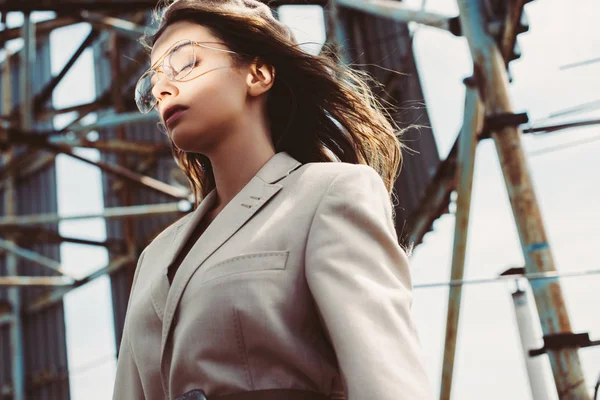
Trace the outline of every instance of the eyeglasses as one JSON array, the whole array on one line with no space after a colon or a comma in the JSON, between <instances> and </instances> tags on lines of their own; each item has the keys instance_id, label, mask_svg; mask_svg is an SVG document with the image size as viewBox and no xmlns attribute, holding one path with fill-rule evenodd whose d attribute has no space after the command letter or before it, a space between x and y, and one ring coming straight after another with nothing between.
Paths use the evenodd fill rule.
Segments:
<instances>
[{"instance_id":1,"label":"eyeglasses","mask_svg":"<svg viewBox=\"0 0 600 400\"><path fill-rule=\"evenodd\" d=\"M185 78L187 82L213 70L204 71L198 74L191 74L194 69L200 65L201 61L196 51L197 47L231 53L238 54L232 51L206 45L209 44L225 44L218 42L197 42L186 39L175 43L158 61L139 78L135 88L135 100L139 110L145 114L149 113L158 103L158 99L153 95L152 91L154 86L158 81L158 75L161 71L169 81L183 82Z\"/></svg>"}]
</instances>

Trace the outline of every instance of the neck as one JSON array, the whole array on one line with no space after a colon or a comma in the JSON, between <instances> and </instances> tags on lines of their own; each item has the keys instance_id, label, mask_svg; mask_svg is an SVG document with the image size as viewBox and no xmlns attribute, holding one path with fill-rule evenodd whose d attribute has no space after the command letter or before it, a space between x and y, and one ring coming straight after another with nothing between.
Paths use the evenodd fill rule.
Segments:
<instances>
[{"instance_id":1,"label":"neck","mask_svg":"<svg viewBox=\"0 0 600 400\"><path fill-rule=\"evenodd\" d=\"M225 135L229 140L221 142L219 146L206 155L210 159L214 175L217 195L217 199L212 212L216 215L232 200L275 153L271 140L270 132L264 123L259 122L254 124L246 122L240 125L241 131L234 134Z\"/></svg>"}]
</instances>

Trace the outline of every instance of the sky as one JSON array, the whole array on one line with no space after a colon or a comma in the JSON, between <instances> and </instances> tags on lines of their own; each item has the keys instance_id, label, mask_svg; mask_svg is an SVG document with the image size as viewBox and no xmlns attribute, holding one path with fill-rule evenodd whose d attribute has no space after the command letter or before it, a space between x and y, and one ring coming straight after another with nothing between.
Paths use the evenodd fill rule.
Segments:
<instances>
[{"instance_id":1,"label":"sky","mask_svg":"<svg viewBox=\"0 0 600 400\"><path fill-rule=\"evenodd\" d=\"M559 118L548 118L555 112L600 99L600 63L562 70L563 65L600 57L600 4L593 0L575 0L568 3L558 0L537 0L525 6L531 29L518 37L523 56L510 64L513 80L510 91L515 112L527 112L532 126L600 117L600 109ZM523 139L529 167L557 268L561 273L600 268L595 249L600 240L600 189L597 184L600 167L600 141L569 147L577 141L599 137L598 128L581 128ZM511 297L516 284L504 282L464 286L452 393L454 399L531 399ZM115 369L115 352L109 279L102 277L68 294L65 300L68 354L72 399L107 399L111 398ZM504 183L493 143L487 139L478 146L475 169L465 279L494 278L511 266L523 266L523 258ZM446 157L462 124L464 101L463 79L472 73L472 64L465 39L425 26L411 26L415 33L414 51L430 119L440 156ZM448 287L420 288L421 284L449 280L455 216L447 214L434 223L434 229L414 251L410 262L414 288L413 315L417 326L428 374L435 393L439 393L448 292ZM57 159L60 215L102 211L103 206L99 170L60 155ZM600 275L560 279L574 332L589 332L592 339L600 339L600 322L595 305L600 303ZM55 91L53 102L57 108L89 102L95 98L92 54L88 49ZM323 42L324 34L320 9L313 7L287 7L280 10L281 19L291 26L300 42ZM61 247L61 261L67 270L82 276L105 265L108 260L106 250L64 243ZM52 69L57 72L90 30L85 23L52 32ZM65 221L59 225L61 233L101 240L106 236L103 220ZM590 392L600 372L600 348L591 347L579 351ZM458 11L455 1L427 0L425 9L454 16ZM552 390L552 378L546 355L535 360ZM72 117L66 116L53 121L59 129ZM82 154L97 159L98 152L80 149ZM305 50L315 53L320 46L308 45ZM409 4L420 8L421 1L407 0ZM13 12L13 24L18 24L18 16Z\"/></svg>"}]
</instances>

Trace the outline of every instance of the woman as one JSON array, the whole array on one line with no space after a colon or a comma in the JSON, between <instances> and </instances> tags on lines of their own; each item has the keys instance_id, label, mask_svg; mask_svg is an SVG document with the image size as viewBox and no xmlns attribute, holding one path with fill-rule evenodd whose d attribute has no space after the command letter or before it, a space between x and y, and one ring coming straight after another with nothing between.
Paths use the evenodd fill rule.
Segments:
<instances>
[{"instance_id":1,"label":"woman","mask_svg":"<svg viewBox=\"0 0 600 400\"><path fill-rule=\"evenodd\" d=\"M400 148L393 128L359 74L338 65L329 56L312 57L301 50L286 27L274 19L268 7L254 0L178 0L164 10L157 33L149 38L151 68L139 79L135 97L141 112L158 111L180 166L190 181L197 199L196 210L167 228L142 252L135 273L119 355L114 399L148 399L203 398L224 400L365 399L414 400L431 398L411 313L411 283L406 255L396 241L390 194L400 159Z\"/></svg>"}]
</instances>

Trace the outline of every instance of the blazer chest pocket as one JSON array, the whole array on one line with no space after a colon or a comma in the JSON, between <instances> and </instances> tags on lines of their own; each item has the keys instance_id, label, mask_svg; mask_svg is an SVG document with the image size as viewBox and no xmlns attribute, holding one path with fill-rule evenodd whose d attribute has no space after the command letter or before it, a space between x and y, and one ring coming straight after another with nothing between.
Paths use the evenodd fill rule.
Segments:
<instances>
[{"instance_id":1,"label":"blazer chest pocket","mask_svg":"<svg viewBox=\"0 0 600 400\"><path fill-rule=\"evenodd\" d=\"M249 253L224 260L207 268L202 276L202 283L204 283L221 278L244 273L273 270L285 270L286 262L290 251L268 251L270 252Z\"/></svg>"}]
</instances>

